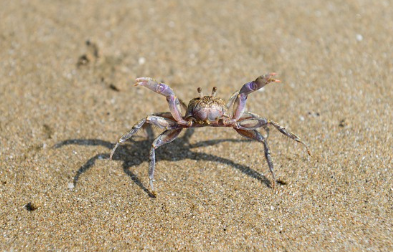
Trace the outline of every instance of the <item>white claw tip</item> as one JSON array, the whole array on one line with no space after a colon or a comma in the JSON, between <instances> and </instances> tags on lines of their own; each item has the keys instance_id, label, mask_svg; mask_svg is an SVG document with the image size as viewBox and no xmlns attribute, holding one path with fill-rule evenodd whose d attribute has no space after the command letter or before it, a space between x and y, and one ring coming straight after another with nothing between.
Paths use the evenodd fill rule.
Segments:
<instances>
[{"instance_id":1,"label":"white claw tip","mask_svg":"<svg viewBox=\"0 0 393 252\"><path fill-rule=\"evenodd\" d=\"M134 86L137 86L145 84L151 81L156 82L153 78L147 77L140 77L135 79L135 82Z\"/></svg>"}]
</instances>

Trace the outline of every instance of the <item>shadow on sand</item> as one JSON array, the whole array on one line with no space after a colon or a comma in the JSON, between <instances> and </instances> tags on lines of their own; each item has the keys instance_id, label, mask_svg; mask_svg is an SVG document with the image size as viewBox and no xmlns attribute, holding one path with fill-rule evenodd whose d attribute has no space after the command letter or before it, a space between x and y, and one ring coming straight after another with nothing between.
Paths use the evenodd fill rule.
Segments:
<instances>
[{"instance_id":1,"label":"shadow on sand","mask_svg":"<svg viewBox=\"0 0 393 252\"><path fill-rule=\"evenodd\" d=\"M242 140L232 139L224 139L203 141L195 144L190 144L188 139L194 134L194 129L187 129L184 135L175 140L176 144L171 143L160 147L156 153L156 159L159 163L160 160L179 160L186 159L212 161L221 163L232 167L239 170L245 174L260 181L270 187L271 187L270 181L262 174L244 165L238 164L231 160L206 153L200 153L192 151L192 149L204 146L209 146L218 144L222 142L232 142L236 143L243 142L250 142L251 140L246 139ZM134 183L140 187L143 191L147 193L149 197L153 198L156 196L141 182L140 178L133 173L130 168L139 165L144 162L148 161L150 148L153 140L153 133L151 129L147 129L148 138L141 140L135 140L136 136L127 142L133 143L120 145L114 154L113 159L123 161L122 165L124 173L128 175ZM53 148L60 148L66 145L101 146L111 150L115 145L107 141L96 139L70 139L57 143ZM83 165L78 169L73 179L74 187L78 182L80 176L92 167L97 159L109 159L109 153L101 153L92 157ZM260 147L263 154L263 146ZM128 154L133 152L133 155Z\"/></svg>"}]
</instances>

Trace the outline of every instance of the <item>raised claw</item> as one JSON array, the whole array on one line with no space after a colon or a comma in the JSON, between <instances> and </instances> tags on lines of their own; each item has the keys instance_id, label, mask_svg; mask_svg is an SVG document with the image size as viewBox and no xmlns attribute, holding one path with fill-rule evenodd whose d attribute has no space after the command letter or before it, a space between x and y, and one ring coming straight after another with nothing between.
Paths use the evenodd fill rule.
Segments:
<instances>
[{"instance_id":1,"label":"raised claw","mask_svg":"<svg viewBox=\"0 0 393 252\"><path fill-rule=\"evenodd\" d=\"M243 85L235 99L232 119L236 121L241 117L244 112L247 98L249 94L258 90L263 87L269 83L274 82L279 82L281 81L272 77L276 75L276 73L268 73L270 74L266 74L259 77L255 80L247 83ZM232 102L232 96L228 104L229 106Z\"/></svg>"},{"instance_id":2,"label":"raised claw","mask_svg":"<svg viewBox=\"0 0 393 252\"><path fill-rule=\"evenodd\" d=\"M243 85L243 86L239 92L239 94L243 94L247 95L253 92L258 90L268 84L272 82L281 82L280 80L273 78L276 74L277 73L268 73L270 74L266 74L259 77L255 80L251 82L249 82Z\"/></svg>"},{"instance_id":3,"label":"raised claw","mask_svg":"<svg viewBox=\"0 0 393 252\"><path fill-rule=\"evenodd\" d=\"M181 108L182 106L185 110L186 109L186 105L179 100L175 95L175 94L171 88L167 85L163 83L159 83L155 80L153 78L147 77L141 77L136 79L135 86L143 86L155 92L164 96L165 96L169 106L170 111L173 117L179 124L184 125L191 126L192 122L185 121L182 116L181 113Z\"/></svg>"},{"instance_id":4,"label":"raised claw","mask_svg":"<svg viewBox=\"0 0 393 252\"><path fill-rule=\"evenodd\" d=\"M159 83L155 80L153 78L147 77L141 77L136 79L135 86L143 86L149 89L166 97L173 96L175 95L173 91L170 87L163 83Z\"/></svg>"}]
</instances>

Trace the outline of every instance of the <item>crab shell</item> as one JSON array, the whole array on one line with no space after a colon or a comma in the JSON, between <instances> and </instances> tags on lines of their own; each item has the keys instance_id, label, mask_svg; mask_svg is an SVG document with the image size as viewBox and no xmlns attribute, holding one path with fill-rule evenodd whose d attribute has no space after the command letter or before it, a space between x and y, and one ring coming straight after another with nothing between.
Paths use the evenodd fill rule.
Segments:
<instances>
[{"instance_id":1,"label":"crab shell","mask_svg":"<svg viewBox=\"0 0 393 252\"><path fill-rule=\"evenodd\" d=\"M217 98L212 96L203 96L205 97L200 97L192 99L189 103L186 114L185 118L193 118L199 123L205 124L209 124L213 122L216 122L224 117L227 117L227 109L224 102L221 98Z\"/></svg>"}]
</instances>

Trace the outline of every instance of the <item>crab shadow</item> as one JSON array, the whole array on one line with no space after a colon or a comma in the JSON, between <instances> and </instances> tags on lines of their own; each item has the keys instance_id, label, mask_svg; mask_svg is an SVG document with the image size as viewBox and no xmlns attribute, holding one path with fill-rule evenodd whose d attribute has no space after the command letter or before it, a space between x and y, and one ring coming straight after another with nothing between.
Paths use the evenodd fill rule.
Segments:
<instances>
[{"instance_id":1,"label":"crab shadow","mask_svg":"<svg viewBox=\"0 0 393 252\"><path fill-rule=\"evenodd\" d=\"M250 142L253 140L243 139L223 139L203 141L195 144L190 144L189 140L194 133L194 129L187 129L184 135L175 140L176 144L168 144L160 147L156 152L156 161L169 160L169 161L186 159L210 161L216 162L228 165L257 180L271 187L270 181L262 174L245 165L239 164L231 160L208 153L202 153L193 151L194 148L210 146L225 142L232 142L236 143L245 142ZM122 166L124 173L128 175L132 181L142 189L150 198L155 198L155 195L143 184L138 176L132 172L131 167L137 166L149 159L149 152L154 136L152 130L148 128L147 131L148 139L139 140L140 137L135 137L127 141L132 144L124 144L119 146L113 157L114 160L123 161ZM98 139L70 139L58 143L53 146L55 148L60 148L66 145L99 146L106 147L109 151L114 147L114 143ZM74 186L76 186L81 175L94 166L96 160L109 159L109 153L101 153L92 157L78 169L74 177L73 182Z\"/></svg>"}]
</instances>

